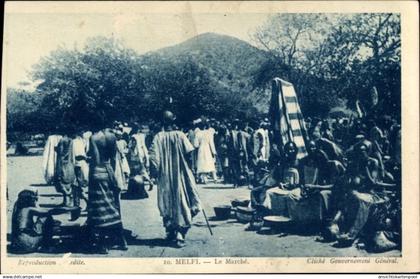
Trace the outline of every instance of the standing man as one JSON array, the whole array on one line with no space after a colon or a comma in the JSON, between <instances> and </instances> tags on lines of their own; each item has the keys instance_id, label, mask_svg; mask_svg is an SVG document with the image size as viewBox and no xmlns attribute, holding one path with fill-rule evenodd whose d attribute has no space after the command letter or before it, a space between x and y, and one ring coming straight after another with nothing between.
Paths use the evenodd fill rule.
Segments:
<instances>
[{"instance_id":1,"label":"standing man","mask_svg":"<svg viewBox=\"0 0 420 279\"><path fill-rule=\"evenodd\" d=\"M247 124L247 123L242 122L240 125L240 129L237 135L238 141L238 150L239 172L239 177L237 181L237 186L243 186L245 182L246 183L249 182L249 172L248 163L249 159L252 149L250 145L251 139L251 138L250 134L246 132Z\"/></svg>"},{"instance_id":2,"label":"standing man","mask_svg":"<svg viewBox=\"0 0 420 279\"><path fill-rule=\"evenodd\" d=\"M142 172L148 172L150 163L149 162L149 155L148 150L146 144L146 135L147 134L142 131L146 130L146 126L142 125L141 127L136 127L136 133L133 134L132 137L135 140L130 143L136 145L131 149L135 149L135 153L139 158L139 159L142 163L144 170L143 168Z\"/></svg>"},{"instance_id":3,"label":"standing man","mask_svg":"<svg viewBox=\"0 0 420 279\"><path fill-rule=\"evenodd\" d=\"M80 199L84 199L87 204L87 188L88 184L89 166L87 162L86 144L82 136L82 131L78 131L72 143L73 147L74 165L75 170L76 181L73 188L73 192L74 206L80 207ZM73 220L79 216L75 215L77 216L73 216Z\"/></svg>"},{"instance_id":4,"label":"standing man","mask_svg":"<svg viewBox=\"0 0 420 279\"><path fill-rule=\"evenodd\" d=\"M197 136L197 134L199 134L201 130L199 126L202 124L202 120L203 119L199 118L193 121L193 134L188 138L190 141L190 143L194 143ZM196 149L191 152L191 157L192 161L191 167L193 174L197 177L198 177L197 172L197 162L198 150Z\"/></svg>"},{"instance_id":5,"label":"standing man","mask_svg":"<svg viewBox=\"0 0 420 279\"><path fill-rule=\"evenodd\" d=\"M270 131L270 124L267 118L265 118L263 123L262 124L263 134L264 150L264 156L265 160L269 161L270 157L270 153L271 151L270 149L271 145L271 141L272 135Z\"/></svg>"},{"instance_id":6,"label":"standing man","mask_svg":"<svg viewBox=\"0 0 420 279\"><path fill-rule=\"evenodd\" d=\"M218 154L218 158L220 163L220 166L222 170L222 174L224 183L231 183L231 177L229 169L228 149L229 137L229 130L227 129L227 125L223 124L219 127L219 131L217 135L216 143L217 145L216 149Z\"/></svg>"},{"instance_id":7,"label":"standing man","mask_svg":"<svg viewBox=\"0 0 420 279\"><path fill-rule=\"evenodd\" d=\"M235 119L233 123L232 128L229 134L228 156L230 172L231 172L231 176L234 186L237 186L239 181L240 173L239 149L238 135L239 131L238 132L239 119Z\"/></svg>"},{"instance_id":8,"label":"standing man","mask_svg":"<svg viewBox=\"0 0 420 279\"><path fill-rule=\"evenodd\" d=\"M43 157L43 172L45 180L47 184L51 184L54 182L56 170L57 156L56 152L56 148L62 136L57 134L54 134L49 136L44 148Z\"/></svg>"},{"instance_id":9,"label":"standing man","mask_svg":"<svg viewBox=\"0 0 420 279\"><path fill-rule=\"evenodd\" d=\"M173 130L173 124L175 117L171 111L165 111L163 115L163 120L164 130L156 134L153 141L150 154L151 170L152 176L157 179L158 191L158 205L167 235L167 239L179 248L185 246L185 236L188 230L191 226L192 218L200 212L201 208L200 201L197 193L195 181L193 174L187 163L187 155L194 150L192 145L183 132Z\"/></svg>"},{"instance_id":10,"label":"standing man","mask_svg":"<svg viewBox=\"0 0 420 279\"><path fill-rule=\"evenodd\" d=\"M106 241L107 237L115 241L115 249L127 250L127 244L123 234L123 229L119 206L118 196L114 193L119 191L114 171L117 148L116 141L116 136L108 129L103 129L103 123L96 130L90 139L90 153L91 157L90 168L88 208L88 218L87 222L93 233L99 237L94 239L98 253L105 254L109 253Z\"/></svg>"},{"instance_id":11,"label":"standing man","mask_svg":"<svg viewBox=\"0 0 420 279\"><path fill-rule=\"evenodd\" d=\"M130 174L130 170L126 156L128 153L128 145L126 141L121 137L123 137L123 133L122 129L118 128L115 132L115 136L117 137L117 150L116 157L115 174L117 181L118 186L121 191L126 190L127 190L128 184L128 179Z\"/></svg>"},{"instance_id":12,"label":"standing man","mask_svg":"<svg viewBox=\"0 0 420 279\"><path fill-rule=\"evenodd\" d=\"M59 142L56 148L57 158L56 164L55 183L55 187L58 192L63 194L63 201L62 205L66 207L72 207L74 203L73 198L73 186L75 182L76 177L75 172L74 160L72 139L69 136L67 131Z\"/></svg>"},{"instance_id":13,"label":"standing man","mask_svg":"<svg viewBox=\"0 0 420 279\"><path fill-rule=\"evenodd\" d=\"M193 143L195 142L196 128L196 122L195 120L190 123L190 126L187 132L187 137L190 142ZM189 159L191 163L191 169L194 175L196 174L195 171L195 165L196 159L195 152L191 152L189 158Z\"/></svg>"},{"instance_id":14,"label":"standing man","mask_svg":"<svg viewBox=\"0 0 420 279\"><path fill-rule=\"evenodd\" d=\"M265 123L261 122L258 129L254 132L253 137L253 155L257 165L258 161L268 161L268 158L266 150L267 148L265 138L264 124Z\"/></svg>"},{"instance_id":15,"label":"standing man","mask_svg":"<svg viewBox=\"0 0 420 279\"><path fill-rule=\"evenodd\" d=\"M196 171L199 183L207 184L207 174L211 173L213 177L213 180L216 180L216 173L215 162L214 157L215 159L216 152L213 139L213 134L210 130L206 128L204 123L201 123L200 127L199 125L200 131L195 135L194 145L197 150L197 169Z\"/></svg>"}]
</instances>

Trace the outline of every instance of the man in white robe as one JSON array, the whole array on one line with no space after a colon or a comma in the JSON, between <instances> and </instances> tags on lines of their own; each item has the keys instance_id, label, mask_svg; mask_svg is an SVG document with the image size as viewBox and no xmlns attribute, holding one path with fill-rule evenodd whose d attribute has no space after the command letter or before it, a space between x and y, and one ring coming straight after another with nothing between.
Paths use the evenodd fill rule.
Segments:
<instances>
[{"instance_id":1,"label":"man in white robe","mask_svg":"<svg viewBox=\"0 0 420 279\"><path fill-rule=\"evenodd\" d=\"M60 135L50 135L48 138L44 148L43 155L43 172L45 180L47 184L52 184L55 176L57 155L55 150L62 136Z\"/></svg>"},{"instance_id":2,"label":"man in white robe","mask_svg":"<svg viewBox=\"0 0 420 279\"><path fill-rule=\"evenodd\" d=\"M151 175L157 180L158 200L158 205L167 234L167 239L177 247L181 247L185 246L185 237L188 230L191 227L192 219L201 209L200 200L196 188L194 176L187 162L187 157L194 149L184 133L180 131L173 130L173 122L175 118L171 112L167 111L163 114L164 131L158 132L154 137L150 153Z\"/></svg>"},{"instance_id":3,"label":"man in white robe","mask_svg":"<svg viewBox=\"0 0 420 279\"><path fill-rule=\"evenodd\" d=\"M215 180L216 176L215 159L216 151L214 144L214 134L211 130L207 129L201 130L196 134L194 141L194 145L197 149L197 169L196 171L200 182L206 184L206 175L210 172ZM199 127L204 129L204 126Z\"/></svg>"}]
</instances>

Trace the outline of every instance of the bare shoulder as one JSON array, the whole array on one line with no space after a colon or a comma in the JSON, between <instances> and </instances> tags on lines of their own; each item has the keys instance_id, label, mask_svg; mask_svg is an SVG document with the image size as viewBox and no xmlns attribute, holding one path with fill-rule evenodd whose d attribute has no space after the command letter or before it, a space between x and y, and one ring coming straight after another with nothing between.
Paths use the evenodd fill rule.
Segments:
<instances>
[{"instance_id":1,"label":"bare shoulder","mask_svg":"<svg viewBox=\"0 0 420 279\"><path fill-rule=\"evenodd\" d=\"M101 138L101 135L97 132L96 132L92 134L90 138L91 138L91 140L95 141Z\"/></svg>"}]
</instances>

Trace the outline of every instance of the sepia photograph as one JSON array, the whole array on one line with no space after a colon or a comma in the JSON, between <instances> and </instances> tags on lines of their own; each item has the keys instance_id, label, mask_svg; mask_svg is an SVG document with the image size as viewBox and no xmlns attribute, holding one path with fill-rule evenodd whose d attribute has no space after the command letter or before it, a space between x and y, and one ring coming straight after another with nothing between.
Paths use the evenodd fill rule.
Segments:
<instances>
[{"instance_id":1,"label":"sepia photograph","mask_svg":"<svg viewBox=\"0 0 420 279\"><path fill-rule=\"evenodd\" d=\"M208 10L194 11L188 2L178 2L174 9L148 11L140 2L130 11L129 5L106 12L93 9L66 9L66 3L39 2L40 6L30 5L27 13L24 4L7 2L5 16L2 81L2 256L11 259L43 261L50 258L169 259L164 264L217 264L218 258L225 265L249 265L248 258L314 258L312 264L321 263L323 257L360 259L360 263L379 257L385 263L397 262L405 254L402 243L409 240L409 227L403 226L403 216L412 214L405 203L404 190L417 186L402 179L403 168L410 168L410 163L404 164L402 153L402 12L292 12L285 10L226 12Z\"/></svg>"}]
</instances>

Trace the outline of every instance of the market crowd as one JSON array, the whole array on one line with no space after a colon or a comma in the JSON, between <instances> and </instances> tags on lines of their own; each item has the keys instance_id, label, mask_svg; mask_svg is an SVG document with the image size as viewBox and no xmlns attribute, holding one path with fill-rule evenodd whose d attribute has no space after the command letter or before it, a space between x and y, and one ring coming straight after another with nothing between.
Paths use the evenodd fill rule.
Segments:
<instances>
[{"instance_id":1,"label":"market crowd","mask_svg":"<svg viewBox=\"0 0 420 279\"><path fill-rule=\"evenodd\" d=\"M18 250L32 252L51 245L51 236L57 223L51 216L69 211L73 220L79 218L81 211L87 210L87 224L93 252L107 253L108 248L127 250L127 244L121 219L120 197L136 199L148 198L148 192L156 186L158 193L158 205L169 242L178 247L185 246L185 237L193 218L202 209L196 188L209 182L231 184L235 187L249 187L250 193L248 207L253 216L246 229L257 229L257 225L265 216L274 215L274 204L284 208L276 211L300 224L312 223L313 218L307 216L317 210L321 238L325 241L336 241L342 246L350 246L357 240L378 251L398 248L401 242L401 129L398 121L387 115L378 115L367 117L346 116L322 118L305 118L305 144L307 156L297 160L298 148L294 142L279 142L268 118L255 119L248 121L237 119L231 121L202 117L180 127L173 112L165 111L159 125L115 122L105 123L100 121L88 129L63 129L60 134L50 135L45 146L43 166L45 179L63 195L63 205L53 209L45 209L37 206L37 193L30 190L20 192L14 207L12 221L12 246ZM319 201L319 209L315 210L308 201L315 198Z\"/></svg>"}]
</instances>

